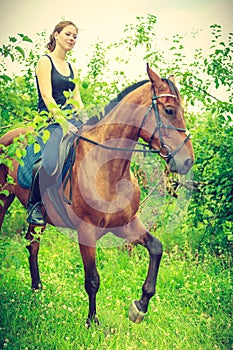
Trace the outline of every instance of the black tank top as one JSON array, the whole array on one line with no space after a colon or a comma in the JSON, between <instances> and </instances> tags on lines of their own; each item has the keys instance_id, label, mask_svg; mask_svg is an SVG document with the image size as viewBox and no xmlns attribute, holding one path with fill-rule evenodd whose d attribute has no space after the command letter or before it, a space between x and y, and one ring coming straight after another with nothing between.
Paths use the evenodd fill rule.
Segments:
<instances>
[{"instance_id":1,"label":"black tank top","mask_svg":"<svg viewBox=\"0 0 233 350\"><path fill-rule=\"evenodd\" d=\"M73 71L70 63L68 63L70 71L70 75L69 76L65 76L59 73L56 69L50 56L48 55L44 55L49 58L52 66L51 75L52 91L52 95L57 104L61 107L65 104L66 100L66 99L63 93L65 91L73 91L75 88L75 84L71 81L70 80L74 79L74 73ZM39 112L44 111L48 111L48 110L44 102L40 92L38 80L37 75L36 77L36 81L38 93L38 110Z\"/></svg>"}]
</instances>

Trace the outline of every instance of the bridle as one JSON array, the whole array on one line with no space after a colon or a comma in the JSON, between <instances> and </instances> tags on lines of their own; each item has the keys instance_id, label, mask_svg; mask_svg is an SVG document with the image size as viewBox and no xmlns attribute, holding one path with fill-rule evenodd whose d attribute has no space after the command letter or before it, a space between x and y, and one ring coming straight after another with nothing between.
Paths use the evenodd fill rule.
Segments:
<instances>
[{"instance_id":1,"label":"bridle","mask_svg":"<svg viewBox=\"0 0 233 350\"><path fill-rule=\"evenodd\" d=\"M167 145L165 144L162 133L162 129L168 129L186 133L187 131L186 129L180 128L175 127L171 125L164 125L161 119L156 101L160 98L165 97L172 97L176 99L177 99L177 96L169 93L161 94L157 96L154 90L154 94L152 96L152 102L147 111L143 119L138 132L138 137L140 137L140 134L144 124L146 121L152 109L153 109L155 117L156 125L154 130L147 145L152 153L153 152L159 153L159 155L167 160L167 162L177 154L180 150L187 142L190 138L190 133L188 133L188 134L184 141L173 151L171 151L171 148ZM157 132L158 132L160 144L159 150L156 150L152 149L152 143Z\"/></svg>"}]
</instances>

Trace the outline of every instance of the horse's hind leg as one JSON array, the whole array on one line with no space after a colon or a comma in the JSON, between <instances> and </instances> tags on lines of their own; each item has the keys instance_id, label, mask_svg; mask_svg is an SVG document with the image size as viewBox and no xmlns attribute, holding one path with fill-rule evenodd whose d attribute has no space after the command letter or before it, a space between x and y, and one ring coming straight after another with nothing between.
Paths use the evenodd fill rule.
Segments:
<instances>
[{"instance_id":1,"label":"horse's hind leg","mask_svg":"<svg viewBox=\"0 0 233 350\"><path fill-rule=\"evenodd\" d=\"M40 242L40 238L39 238L37 233L34 230L35 227L29 225L27 233L25 237L29 242L27 248L29 252L29 264L32 282L32 289L34 290L38 290L42 288L42 286L39 273L38 260L38 254Z\"/></svg>"},{"instance_id":2,"label":"horse's hind leg","mask_svg":"<svg viewBox=\"0 0 233 350\"><path fill-rule=\"evenodd\" d=\"M1 229L4 218L8 208L9 208L15 197L15 196L16 195L12 194L7 196L3 195L0 195L0 229ZM1 187L0 190L1 192Z\"/></svg>"}]
</instances>

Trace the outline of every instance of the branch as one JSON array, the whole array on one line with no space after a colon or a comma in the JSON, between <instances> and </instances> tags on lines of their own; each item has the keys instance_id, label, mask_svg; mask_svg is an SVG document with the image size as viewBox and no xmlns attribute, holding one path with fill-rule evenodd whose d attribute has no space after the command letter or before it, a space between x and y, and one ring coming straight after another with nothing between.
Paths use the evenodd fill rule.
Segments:
<instances>
[{"instance_id":1,"label":"branch","mask_svg":"<svg viewBox=\"0 0 233 350\"><path fill-rule=\"evenodd\" d=\"M4 129L9 128L14 126L14 124L9 124L11 125L1 126L0 129Z\"/></svg>"},{"instance_id":2,"label":"branch","mask_svg":"<svg viewBox=\"0 0 233 350\"><path fill-rule=\"evenodd\" d=\"M205 93L203 94L205 94L212 98L221 103L225 103L214 96L212 95L204 89L202 87L195 85L186 84L186 86L187 86L193 89L194 87L198 93L199 92L201 91Z\"/></svg>"},{"instance_id":3,"label":"branch","mask_svg":"<svg viewBox=\"0 0 233 350\"><path fill-rule=\"evenodd\" d=\"M8 112L14 115L15 117L20 118L26 122L30 122L32 120L23 117L20 115L19 115L13 111L7 108L6 108L4 104L0 103L0 107L1 107ZM5 127L0 127L3 128Z\"/></svg>"},{"instance_id":4,"label":"branch","mask_svg":"<svg viewBox=\"0 0 233 350\"><path fill-rule=\"evenodd\" d=\"M174 181L171 183L171 187L175 189L175 192L178 188L179 187L184 187L188 190L197 191L199 192L201 188L202 187L207 185L207 183L195 181L191 181L188 180L184 181Z\"/></svg>"}]
</instances>

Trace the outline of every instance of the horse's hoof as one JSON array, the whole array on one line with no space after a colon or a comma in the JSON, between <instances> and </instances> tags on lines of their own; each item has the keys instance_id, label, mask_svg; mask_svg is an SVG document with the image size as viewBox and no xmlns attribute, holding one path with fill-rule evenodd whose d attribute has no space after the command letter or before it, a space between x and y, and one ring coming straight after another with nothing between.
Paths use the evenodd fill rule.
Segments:
<instances>
[{"instance_id":1,"label":"horse's hoof","mask_svg":"<svg viewBox=\"0 0 233 350\"><path fill-rule=\"evenodd\" d=\"M42 291L43 287L42 289L42 283L40 282L34 285L32 285L32 291L34 292L38 292Z\"/></svg>"},{"instance_id":2,"label":"horse's hoof","mask_svg":"<svg viewBox=\"0 0 233 350\"><path fill-rule=\"evenodd\" d=\"M133 301L129 309L129 317L131 321L135 323L139 323L143 320L145 313L139 310L138 309L136 305L135 301Z\"/></svg>"},{"instance_id":3,"label":"horse's hoof","mask_svg":"<svg viewBox=\"0 0 233 350\"><path fill-rule=\"evenodd\" d=\"M86 321L85 326L86 328L90 328L93 322L95 324L93 325L99 326L99 321L97 316L96 316L92 319L88 318Z\"/></svg>"}]
</instances>

